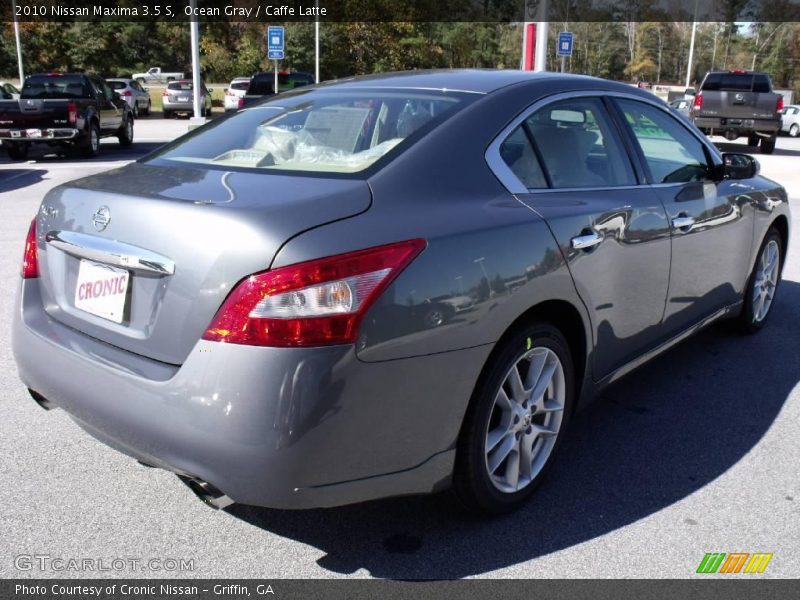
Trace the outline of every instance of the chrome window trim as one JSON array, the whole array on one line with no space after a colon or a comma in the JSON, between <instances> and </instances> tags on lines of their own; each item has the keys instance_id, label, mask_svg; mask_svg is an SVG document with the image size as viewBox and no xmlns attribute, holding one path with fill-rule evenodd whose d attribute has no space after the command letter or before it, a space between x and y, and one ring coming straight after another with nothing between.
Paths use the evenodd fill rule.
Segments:
<instances>
[{"instance_id":1,"label":"chrome window trim","mask_svg":"<svg viewBox=\"0 0 800 600\"><path fill-rule=\"evenodd\" d=\"M592 190L617 190L669 185L682 185L678 183L642 183L634 185L616 186L560 188L527 188L504 161L500 153L500 148L513 131L535 112L548 105L565 99L610 97L642 102L662 110L709 150L712 156L721 162L721 154L713 144L700 132L690 127L691 123L685 123L673 113L671 107L659 99L652 100L635 94L613 91L587 89L587 90L564 92L546 96L536 101L525 109L516 117L492 140L485 153L485 159L489 168L509 193L516 195L525 194L573 192ZM614 115L608 114L609 118L613 119Z\"/></svg>"}]
</instances>

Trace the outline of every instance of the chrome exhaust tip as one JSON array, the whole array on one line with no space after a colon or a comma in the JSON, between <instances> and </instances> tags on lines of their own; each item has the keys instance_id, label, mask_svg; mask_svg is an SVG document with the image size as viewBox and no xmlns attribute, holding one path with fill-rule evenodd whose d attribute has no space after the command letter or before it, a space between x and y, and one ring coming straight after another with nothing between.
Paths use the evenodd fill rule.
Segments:
<instances>
[{"instance_id":1,"label":"chrome exhaust tip","mask_svg":"<svg viewBox=\"0 0 800 600\"><path fill-rule=\"evenodd\" d=\"M221 510L233 504L234 501L211 484L200 479L178 475L179 479L206 505L218 510Z\"/></svg>"},{"instance_id":2,"label":"chrome exhaust tip","mask_svg":"<svg viewBox=\"0 0 800 600\"><path fill-rule=\"evenodd\" d=\"M48 411L58 407L43 396L37 392L29 388L28 391L30 395L37 404L43 409Z\"/></svg>"}]
</instances>

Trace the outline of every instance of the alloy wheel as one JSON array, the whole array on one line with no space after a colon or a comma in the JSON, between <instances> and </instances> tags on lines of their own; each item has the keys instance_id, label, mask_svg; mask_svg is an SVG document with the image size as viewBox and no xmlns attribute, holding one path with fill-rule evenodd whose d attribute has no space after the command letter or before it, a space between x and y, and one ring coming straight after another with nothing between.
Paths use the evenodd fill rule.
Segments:
<instances>
[{"instance_id":1,"label":"alloy wheel","mask_svg":"<svg viewBox=\"0 0 800 600\"><path fill-rule=\"evenodd\" d=\"M767 244L762 251L753 287L752 297L753 317L755 322L760 322L765 319L771 307L774 297L780 269L780 250L777 242L773 238Z\"/></svg>"},{"instance_id":2,"label":"alloy wheel","mask_svg":"<svg viewBox=\"0 0 800 600\"><path fill-rule=\"evenodd\" d=\"M491 481L495 488L504 493L513 493L525 488L533 481L544 466L553 450L563 421L566 396L566 383L563 365L554 351L545 347L536 347L525 352L508 371L496 393L494 402L485 437L485 465Z\"/></svg>"}]
</instances>

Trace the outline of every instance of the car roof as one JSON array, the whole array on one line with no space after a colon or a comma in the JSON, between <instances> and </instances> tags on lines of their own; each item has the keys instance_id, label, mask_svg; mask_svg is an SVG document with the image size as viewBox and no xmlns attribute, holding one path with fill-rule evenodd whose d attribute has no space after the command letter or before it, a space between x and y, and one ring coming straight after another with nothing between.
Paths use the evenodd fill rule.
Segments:
<instances>
[{"instance_id":1,"label":"car roof","mask_svg":"<svg viewBox=\"0 0 800 600\"><path fill-rule=\"evenodd\" d=\"M360 76L329 81L321 83L318 88L332 87L357 88L404 88L409 89L455 91L483 94L487 94L508 86L520 83L538 81L585 81L588 87L611 87L626 91L639 89L624 84L593 77L547 72L536 72L517 70L447 69L443 70L421 70Z\"/></svg>"},{"instance_id":2,"label":"car roof","mask_svg":"<svg viewBox=\"0 0 800 600\"><path fill-rule=\"evenodd\" d=\"M104 80L109 81L132 83L134 79L129 78L107 78Z\"/></svg>"}]
</instances>

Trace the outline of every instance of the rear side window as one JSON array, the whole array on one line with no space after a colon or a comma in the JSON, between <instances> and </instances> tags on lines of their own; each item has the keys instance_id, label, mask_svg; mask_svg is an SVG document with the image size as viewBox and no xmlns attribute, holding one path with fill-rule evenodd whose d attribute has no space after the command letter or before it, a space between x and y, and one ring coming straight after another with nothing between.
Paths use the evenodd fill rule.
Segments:
<instances>
[{"instance_id":1,"label":"rear side window","mask_svg":"<svg viewBox=\"0 0 800 600\"><path fill-rule=\"evenodd\" d=\"M215 122L169 145L153 158L215 166L321 173L355 173L366 169L418 131L428 129L448 118L473 98L470 94L407 91L387 92L375 91L340 92L313 90L276 98L239 112L235 116Z\"/></svg>"},{"instance_id":2,"label":"rear side window","mask_svg":"<svg viewBox=\"0 0 800 600\"><path fill-rule=\"evenodd\" d=\"M504 161L524 186L529 189L546 188L547 183L539 161L534 152L524 128L520 126L504 141L500 148L500 154Z\"/></svg>"},{"instance_id":3,"label":"rear side window","mask_svg":"<svg viewBox=\"0 0 800 600\"><path fill-rule=\"evenodd\" d=\"M525 125L544 163L544 167L554 188L612 187L633 185L637 183L629 158L618 139L601 102L594 98L558 101L539 109L525 121Z\"/></svg>"},{"instance_id":4,"label":"rear side window","mask_svg":"<svg viewBox=\"0 0 800 600\"><path fill-rule=\"evenodd\" d=\"M672 116L657 108L641 102L626 100L617 100L640 147L650 171L653 183L674 183L703 181L708 178L709 171L707 159L702 143L696 138Z\"/></svg>"},{"instance_id":5,"label":"rear side window","mask_svg":"<svg viewBox=\"0 0 800 600\"><path fill-rule=\"evenodd\" d=\"M84 83L84 78L79 76L59 76L35 75L27 78L23 86L21 93L21 98L36 99L79 98L84 98L89 96L89 92Z\"/></svg>"}]
</instances>

